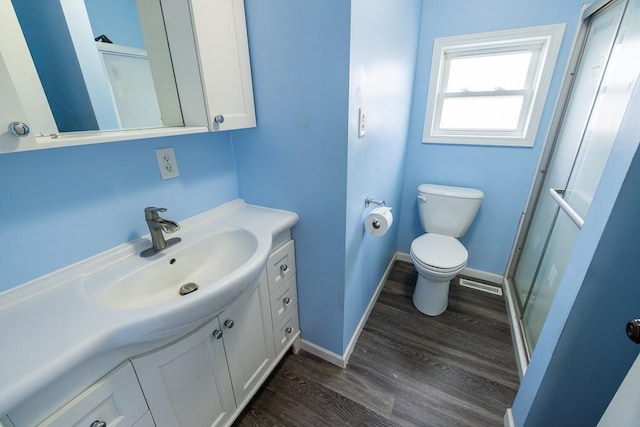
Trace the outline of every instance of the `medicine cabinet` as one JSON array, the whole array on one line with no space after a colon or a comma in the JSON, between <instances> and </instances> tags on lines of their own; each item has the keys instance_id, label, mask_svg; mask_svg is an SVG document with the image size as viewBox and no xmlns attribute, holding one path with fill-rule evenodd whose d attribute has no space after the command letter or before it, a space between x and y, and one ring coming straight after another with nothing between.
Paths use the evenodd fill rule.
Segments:
<instances>
[{"instance_id":1,"label":"medicine cabinet","mask_svg":"<svg viewBox=\"0 0 640 427\"><path fill-rule=\"evenodd\" d=\"M22 1L0 0L0 99L0 154L21 151L210 131L220 131L252 127L256 126L244 6L243 0L137 0L129 2L106 2L95 0L42 0ZM118 22L111 26L106 19L112 14ZM128 10L112 9L119 6Z\"/></svg>"}]
</instances>

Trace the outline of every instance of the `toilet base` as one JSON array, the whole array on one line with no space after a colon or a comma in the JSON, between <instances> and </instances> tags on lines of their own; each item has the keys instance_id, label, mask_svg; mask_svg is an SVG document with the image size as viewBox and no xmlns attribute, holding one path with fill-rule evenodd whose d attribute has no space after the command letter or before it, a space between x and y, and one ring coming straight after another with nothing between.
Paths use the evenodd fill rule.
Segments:
<instances>
[{"instance_id":1,"label":"toilet base","mask_svg":"<svg viewBox=\"0 0 640 427\"><path fill-rule=\"evenodd\" d=\"M451 278L444 281L435 281L427 278L419 274L417 279L416 286L413 296L413 302L416 308L421 312L430 316L437 316L443 313L448 308L448 295Z\"/></svg>"}]
</instances>

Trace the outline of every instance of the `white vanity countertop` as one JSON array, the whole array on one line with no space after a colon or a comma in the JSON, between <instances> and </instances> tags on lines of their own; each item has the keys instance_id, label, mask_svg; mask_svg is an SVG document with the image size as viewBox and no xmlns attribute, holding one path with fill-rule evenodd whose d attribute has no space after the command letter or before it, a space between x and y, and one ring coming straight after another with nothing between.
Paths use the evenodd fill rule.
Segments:
<instances>
[{"instance_id":1,"label":"white vanity countertop","mask_svg":"<svg viewBox=\"0 0 640 427\"><path fill-rule=\"evenodd\" d=\"M212 312L207 318L195 317L179 328L168 328L166 322L173 315L172 310L183 302L133 309L113 309L97 303L88 298L86 278L99 270L117 263L126 270L129 265L133 268L141 262L138 254L151 244L146 236L34 280L0 294L0 417L34 393L79 364L103 352L127 345L185 333L218 314ZM292 228L298 221L298 215L291 212L260 207L246 204L241 200L237 200L180 222L181 228L175 235L186 242L224 227L240 227L250 231L259 238L256 252L249 262L254 282L270 254L273 236ZM179 250L180 243L153 257L170 257L173 250Z\"/></svg>"}]
</instances>

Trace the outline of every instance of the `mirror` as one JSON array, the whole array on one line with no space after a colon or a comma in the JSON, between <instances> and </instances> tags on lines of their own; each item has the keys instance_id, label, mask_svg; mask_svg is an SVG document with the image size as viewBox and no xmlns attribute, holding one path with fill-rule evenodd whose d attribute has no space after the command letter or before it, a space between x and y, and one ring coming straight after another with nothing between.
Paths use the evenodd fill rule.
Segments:
<instances>
[{"instance_id":1,"label":"mirror","mask_svg":"<svg viewBox=\"0 0 640 427\"><path fill-rule=\"evenodd\" d=\"M96 131L184 126L159 0L13 0L13 5L50 106L59 132Z\"/></svg>"}]
</instances>

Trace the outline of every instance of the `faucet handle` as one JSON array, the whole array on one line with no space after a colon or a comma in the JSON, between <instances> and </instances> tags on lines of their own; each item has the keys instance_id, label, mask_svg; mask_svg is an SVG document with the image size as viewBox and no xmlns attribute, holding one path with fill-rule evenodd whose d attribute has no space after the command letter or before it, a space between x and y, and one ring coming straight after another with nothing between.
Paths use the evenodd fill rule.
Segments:
<instances>
[{"instance_id":1,"label":"faucet handle","mask_svg":"<svg viewBox=\"0 0 640 427\"><path fill-rule=\"evenodd\" d=\"M145 215L145 219L149 220L156 219L159 217L158 212L165 212L168 210L165 208L151 207L147 207L144 209Z\"/></svg>"}]
</instances>

